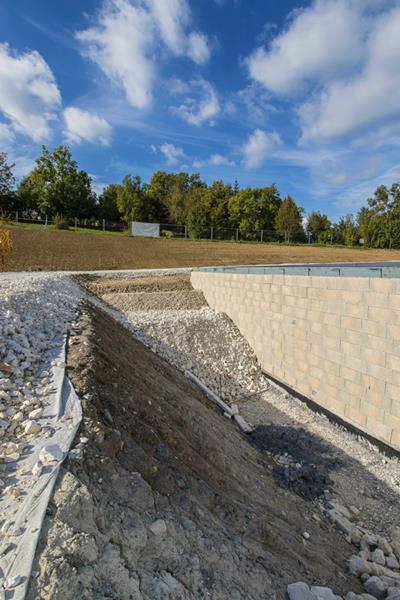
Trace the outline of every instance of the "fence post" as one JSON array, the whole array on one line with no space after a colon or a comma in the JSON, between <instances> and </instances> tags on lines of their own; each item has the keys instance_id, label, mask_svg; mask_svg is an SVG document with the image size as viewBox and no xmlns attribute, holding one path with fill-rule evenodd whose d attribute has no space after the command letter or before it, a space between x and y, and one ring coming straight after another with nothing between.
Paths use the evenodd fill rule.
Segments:
<instances>
[{"instance_id":1,"label":"fence post","mask_svg":"<svg viewBox=\"0 0 400 600\"><path fill-rule=\"evenodd\" d=\"M237 227L236 232L236 241L240 240L239 239L239 230Z\"/></svg>"},{"instance_id":2,"label":"fence post","mask_svg":"<svg viewBox=\"0 0 400 600\"><path fill-rule=\"evenodd\" d=\"M15 220L17 224L18 222L18 211L16 211L15 216Z\"/></svg>"},{"instance_id":3,"label":"fence post","mask_svg":"<svg viewBox=\"0 0 400 600\"><path fill-rule=\"evenodd\" d=\"M213 240L214 236L214 228L215 227L211 226L211 230L210 232L211 236L211 240Z\"/></svg>"},{"instance_id":4,"label":"fence post","mask_svg":"<svg viewBox=\"0 0 400 600\"><path fill-rule=\"evenodd\" d=\"M47 229L48 223L48 216L46 213L45 218L45 226Z\"/></svg>"},{"instance_id":5,"label":"fence post","mask_svg":"<svg viewBox=\"0 0 400 600\"><path fill-rule=\"evenodd\" d=\"M261 244L263 241L263 230L261 230L260 239Z\"/></svg>"},{"instance_id":6,"label":"fence post","mask_svg":"<svg viewBox=\"0 0 400 600\"><path fill-rule=\"evenodd\" d=\"M74 221L74 227L76 231L77 228L77 219L75 216Z\"/></svg>"},{"instance_id":7,"label":"fence post","mask_svg":"<svg viewBox=\"0 0 400 600\"><path fill-rule=\"evenodd\" d=\"M105 219L103 219L102 222L102 230L105 231Z\"/></svg>"},{"instance_id":8,"label":"fence post","mask_svg":"<svg viewBox=\"0 0 400 600\"><path fill-rule=\"evenodd\" d=\"M184 237L187 238L188 236L188 227L185 223L185 230Z\"/></svg>"}]
</instances>

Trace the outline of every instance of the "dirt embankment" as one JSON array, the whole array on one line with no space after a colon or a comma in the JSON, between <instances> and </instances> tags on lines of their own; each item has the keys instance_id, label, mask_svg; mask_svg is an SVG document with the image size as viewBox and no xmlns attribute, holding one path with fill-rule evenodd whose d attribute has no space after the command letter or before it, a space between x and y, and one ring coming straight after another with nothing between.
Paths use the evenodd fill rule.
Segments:
<instances>
[{"instance_id":1,"label":"dirt embankment","mask_svg":"<svg viewBox=\"0 0 400 600\"><path fill-rule=\"evenodd\" d=\"M83 402L84 418L80 434L83 459L67 461L59 479L42 535L36 567L41 573L31 586L29 599L67 600L72 599L196 600L200 599L225 600L283 598L287 583L299 580L331 586L338 593L360 589L358 581L349 575L346 568L348 546L338 532L324 523L310 518L310 503L279 485L274 478L272 459L249 444L248 440L208 402L184 376L133 338L129 332L104 313L92 307L84 309L77 335L71 339L68 355L69 375ZM310 536L308 542L302 537L306 529Z\"/></svg>"},{"instance_id":2,"label":"dirt embankment","mask_svg":"<svg viewBox=\"0 0 400 600\"><path fill-rule=\"evenodd\" d=\"M193 267L213 265L315 262L334 262L400 260L400 250L386 250L300 246L287 246L225 242L213 242L140 238L133 238L123 235L113 235L52 231L43 230L12 229L13 250L6 262L5 269L10 271L67 270L85 271L89 270Z\"/></svg>"}]
</instances>

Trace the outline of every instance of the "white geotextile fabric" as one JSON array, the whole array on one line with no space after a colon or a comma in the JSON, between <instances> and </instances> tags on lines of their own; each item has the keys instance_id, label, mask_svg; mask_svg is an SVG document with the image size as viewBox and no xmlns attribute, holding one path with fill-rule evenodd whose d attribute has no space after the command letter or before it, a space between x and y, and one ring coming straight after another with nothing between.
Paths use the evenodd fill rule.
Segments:
<instances>
[{"instance_id":1,"label":"white geotextile fabric","mask_svg":"<svg viewBox=\"0 0 400 600\"><path fill-rule=\"evenodd\" d=\"M18 502L1 497L0 506L1 513L10 517L1 540L0 553L0 574L4 581L5 599L23 600L27 591L37 544L43 521L60 466L69 451L82 417L81 403L65 372L65 358L66 346L65 342L57 351L52 369L53 389L41 420L42 431L36 435L29 448L29 452L20 457L19 461L22 465L22 473L15 482L23 493L23 500ZM34 475L31 470L39 464L43 465L40 474Z\"/></svg>"},{"instance_id":2,"label":"white geotextile fabric","mask_svg":"<svg viewBox=\"0 0 400 600\"><path fill-rule=\"evenodd\" d=\"M134 236L156 237L160 237L160 224L155 223L137 222L131 222L131 234Z\"/></svg>"}]
</instances>

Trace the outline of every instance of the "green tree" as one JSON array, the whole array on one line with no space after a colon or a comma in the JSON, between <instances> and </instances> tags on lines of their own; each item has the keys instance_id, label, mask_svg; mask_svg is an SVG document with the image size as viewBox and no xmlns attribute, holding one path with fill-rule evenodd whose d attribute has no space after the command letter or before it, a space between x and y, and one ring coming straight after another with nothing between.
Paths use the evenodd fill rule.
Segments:
<instances>
[{"instance_id":1,"label":"green tree","mask_svg":"<svg viewBox=\"0 0 400 600\"><path fill-rule=\"evenodd\" d=\"M169 199L173 191L175 179L174 174L161 171L154 173L149 183L145 185L145 191L152 206L157 214L157 221L165 223L168 219L168 211Z\"/></svg>"},{"instance_id":2,"label":"green tree","mask_svg":"<svg viewBox=\"0 0 400 600\"><path fill-rule=\"evenodd\" d=\"M205 232L209 223L208 219L209 215L205 202L205 194L206 192L204 188L200 186L195 186L190 188L186 193L186 209L187 221L189 232L189 236L193 238L200 238L205 235Z\"/></svg>"},{"instance_id":3,"label":"green tree","mask_svg":"<svg viewBox=\"0 0 400 600\"><path fill-rule=\"evenodd\" d=\"M259 231L265 229L272 234L275 227L275 220L281 201L276 185L275 184L264 188L246 188L238 192L229 202L229 208L230 222L232 226L240 230L242 238L247 239L255 239Z\"/></svg>"},{"instance_id":4,"label":"green tree","mask_svg":"<svg viewBox=\"0 0 400 600\"><path fill-rule=\"evenodd\" d=\"M13 169L16 164L8 164L8 157L6 152L0 152L0 211L5 211L13 209L13 201L15 195L13 189L15 182L15 178L13 174Z\"/></svg>"},{"instance_id":5,"label":"green tree","mask_svg":"<svg viewBox=\"0 0 400 600\"><path fill-rule=\"evenodd\" d=\"M133 221L146 221L145 210L145 199L140 176L134 176L128 175L123 178L122 184L118 186L116 200L118 209L124 221L128 222Z\"/></svg>"},{"instance_id":6,"label":"green tree","mask_svg":"<svg viewBox=\"0 0 400 600\"><path fill-rule=\"evenodd\" d=\"M337 230L338 230L341 241L344 245L351 246L355 245L358 243L360 235L359 229L353 215L352 214L348 214L343 217L342 216L336 226Z\"/></svg>"},{"instance_id":7,"label":"green tree","mask_svg":"<svg viewBox=\"0 0 400 600\"><path fill-rule=\"evenodd\" d=\"M118 221L122 218L120 212L118 208L117 199L119 184L111 184L106 186L103 191L98 198L98 202L96 212L99 218L104 219L108 221Z\"/></svg>"},{"instance_id":8,"label":"green tree","mask_svg":"<svg viewBox=\"0 0 400 600\"><path fill-rule=\"evenodd\" d=\"M318 211L314 211L308 216L306 228L307 233L311 233L316 241L321 241L322 239L326 239L326 235L322 235L329 231L331 227L331 223L326 215L322 214Z\"/></svg>"},{"instance_id":9,"label":"green tree","mask_svg":"<svg viewBox=\"0 0 400 600\"><path fill-rule=\"evenodd\" d=\"M188 219L189 191L199 188L203 190L207 187L202 181L199 174L188 175L190 174L183 172L181 173L171 174L171 191L167 198L168 217L171 222L180 225L186 224Z\"/></svg>"},{"instance_id":10,"label":"green tree","mask_svg":"<svg viewBox=\"0 0 400 600\"><path fill-rule=\"evenodd\" d=\"M282 202L278 210L276 217L276 227L279 233L283 235L286 242L290 242L304 238L304 232L302 224L302 220L303 208L297 206L293 198L289 194Z\"/></svg>"},{"instance_id":11,"label":"green tree","mask_svg":"<svg viewBox=\"0 0 400 600\"><path fill-rule=\"evenodd\" d=\"M368 207L364 207L358 214L358 222L360 234L363 238L366 246L375 247L400 247L400 183L393 183L390 188L383 185L379 186L376 190L373 197L368 199Z\"/></svg>"},{"instance_id":12,"label":"green tree","mask_svg":"<svg viewBox=\"0 0 400 600\"><path fill-rule=\"evenodd\" d=\"M208 214L208 220L214 227L219 228L227 227L229 224L229 202L233 195L232 185L226 184L219 180L220 181L214 181L213 184L204 190L203 198L205 209Z\"/></svg>"},{"instance_id":13,"label":"green tree","mask_svg":"<svg viewBox=\"0 0 400 600\"><path fill-rule=\"evenodd\" d=\"M31 206L35 206L41 214L54 215L58 214L68 217L77 217L84 218L93 216L95 204L95 195L91 189L91 179L85 171L79 170L76 161L72 159L70 149L66 146L58 146L50 153L44 145L41 156L35 161L37 165L29 175L23 179L19 187L19 193Z\"/></svg>"}]
</instances>

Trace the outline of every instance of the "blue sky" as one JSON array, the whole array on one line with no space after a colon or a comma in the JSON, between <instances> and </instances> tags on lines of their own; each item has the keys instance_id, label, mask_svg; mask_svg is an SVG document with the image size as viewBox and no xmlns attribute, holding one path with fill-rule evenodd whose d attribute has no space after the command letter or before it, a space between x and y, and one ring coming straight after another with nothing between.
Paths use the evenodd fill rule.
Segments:
<instances>
[{"instance_id":1,"label":"blue sky","mask_svg":"<svg viewBox=\"0 0 400 600\"><path fill-rule=\"evenodd\" d=\"M279 0L71 0L62 3L48 0L2 0L0 7L0 146L15 163L18 177L31 169L43 143L51 148L60 143L69 143L80 166L92 175L96 191L106 184L120 181L126 173L139 174L146 182L156 170L199 172L208 183L217 178L232 183L236 177L241 187L277 184L282 195L291 194L308 212L316 208L335 218L344 213L357 211L379 184L400 181L400 0L316 0L312 2Z\"/></svg>"}]
</instances>

